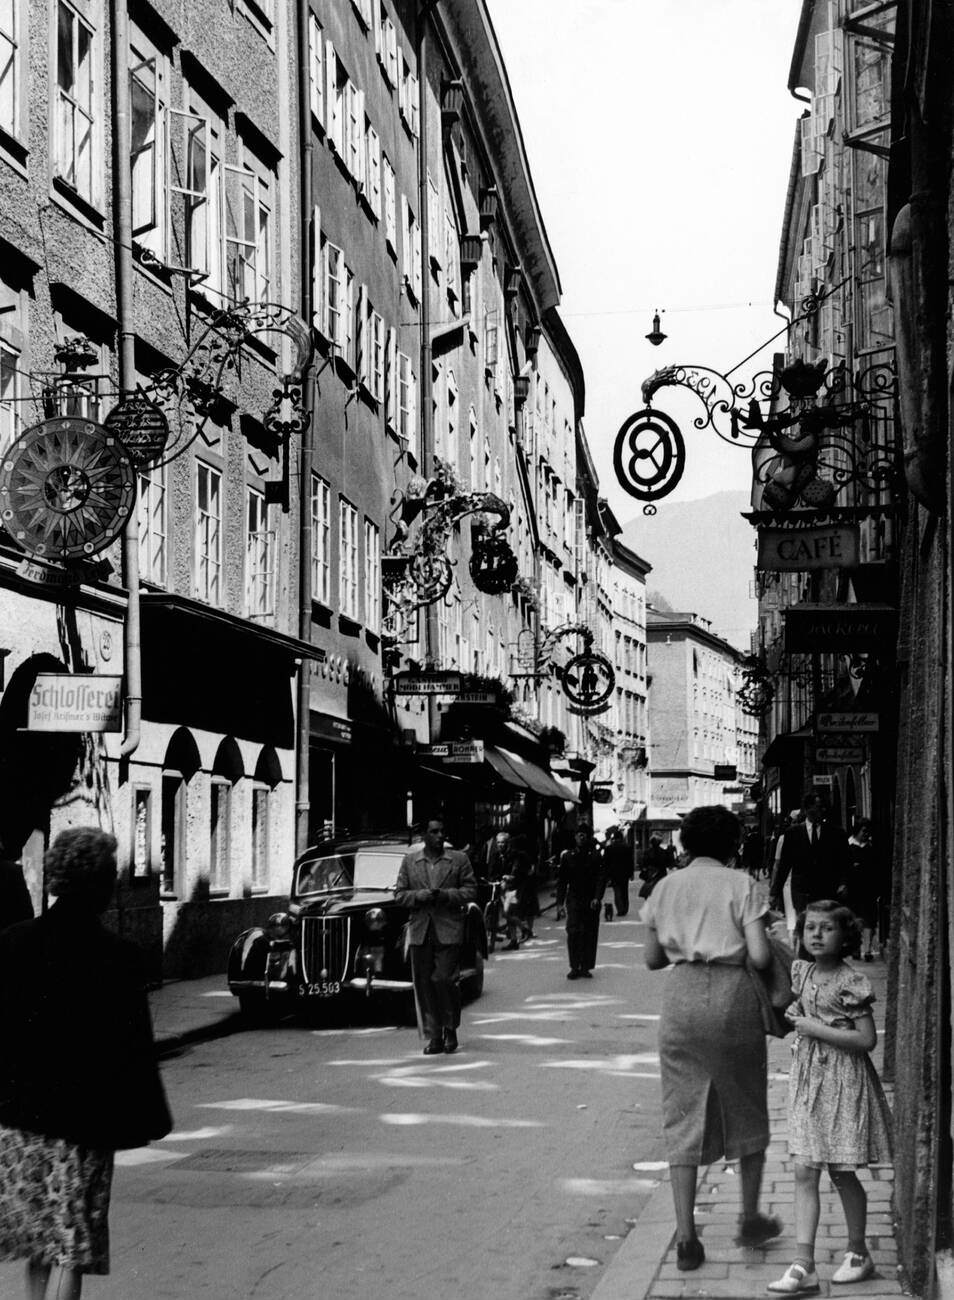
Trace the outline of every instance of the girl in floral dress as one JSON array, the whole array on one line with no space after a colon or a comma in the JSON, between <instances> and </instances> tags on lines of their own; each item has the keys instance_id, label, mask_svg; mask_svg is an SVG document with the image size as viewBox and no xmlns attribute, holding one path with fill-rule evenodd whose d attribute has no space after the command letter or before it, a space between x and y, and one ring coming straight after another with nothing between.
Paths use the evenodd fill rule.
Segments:
<instances>
[{"instance_id":1,"label":"girl in floral dress","mask_svg":"<svg viewBox=\"0 0 954 1300\"><path fill-rule=\"evenodd\" d=\"M769 1291L791 1295L817 1294L820 1288L814 1262L814 1245L820 1212L819 1183L821 1170L826 1167L840 1197L848 1229L848 1253L830 1281L837 1283L863 1282L875 1269L866 1242L867 1196L854 1170L868 1165L891 1163L890 1116L885 1096L869 1055L877 1040L871 1008L874 998L868 978L842 960L857 944L861 926L850 910L829 899L809 904L795 930L811 960L792 962L792 985L797 998L785 1013L796 1029L789 1089L789 1148L795 1167L796 1258L782 1277L768 1286Z\"/></svg>"}]
</instances>

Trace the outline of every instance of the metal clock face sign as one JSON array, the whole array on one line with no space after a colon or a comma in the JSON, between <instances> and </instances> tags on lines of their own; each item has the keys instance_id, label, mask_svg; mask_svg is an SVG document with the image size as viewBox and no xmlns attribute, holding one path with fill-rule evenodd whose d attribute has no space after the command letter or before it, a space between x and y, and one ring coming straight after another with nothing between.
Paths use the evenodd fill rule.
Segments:
<instances>
[{"instance_id":1,"label":"metal clock face sign","mask_svg":"<svg viewBox=\"0 0 954 1300\"><path fill-rule=\"evenodd\" d=\"M66 562L86 559L108 547L122 531L134 507L136 496L136 468L118 439L94 421L77 417L55 417L32 427L10 446L0 461L0 521L18 547L39 558Z\"/></svg>"}]
</instances>

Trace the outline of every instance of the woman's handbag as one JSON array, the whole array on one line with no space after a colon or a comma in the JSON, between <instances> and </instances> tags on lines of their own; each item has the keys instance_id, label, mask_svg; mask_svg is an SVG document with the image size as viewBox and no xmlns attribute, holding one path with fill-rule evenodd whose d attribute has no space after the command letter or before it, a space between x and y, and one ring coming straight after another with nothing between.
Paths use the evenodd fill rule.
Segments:
<instances>
[{"instance_id":1,"label":"woman's handbag","mask_svg":"<svg viewBox=\"0 0 954 1300\"><path fill-rule=\"evenodd\" d=\"M748 968L758 1002L764 1029L767 1035L784 1038L792 1030L792 1026L784 1016L785 1009L796 999L791 982L792 954L786 945L768 931L766 935L772 955L772 961L766 969L760 970L747 963Z\"/></svg>"}]
</instances>

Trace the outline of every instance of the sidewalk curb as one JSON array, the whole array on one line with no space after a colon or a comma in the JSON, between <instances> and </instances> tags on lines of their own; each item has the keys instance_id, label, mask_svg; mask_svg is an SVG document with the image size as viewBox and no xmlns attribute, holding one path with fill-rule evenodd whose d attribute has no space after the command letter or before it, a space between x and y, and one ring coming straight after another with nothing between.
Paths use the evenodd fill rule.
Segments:
<instances>
[{"instance_id":1,"label":"sidewalk curb","mask_svg":"<svg viewBox=\"0 0 954 1300\"><path fill-rule=\"evenodd\" d=\"M668 1173L651 1194L634 1225L613 1257L591 1296L591 1300L645 1300L670 1248L675 1232L674 1215Z\"/></svg>"}]
</instances>

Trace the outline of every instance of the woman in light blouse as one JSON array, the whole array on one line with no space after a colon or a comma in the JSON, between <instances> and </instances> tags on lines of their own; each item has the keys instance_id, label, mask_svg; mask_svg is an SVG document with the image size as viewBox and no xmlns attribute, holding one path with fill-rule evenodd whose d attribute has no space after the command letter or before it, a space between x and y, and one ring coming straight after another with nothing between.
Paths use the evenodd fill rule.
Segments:
<instances>
[{"instance_id":1,"label":"woman in light blouse","mask_svg":"<svg viewBox=\"0 0 954 1300\"><path fill-rule=\"evenodd\" d=\"M722 805L694 808L684 819L679 836L689 864L661 880L646 903L641 919L646 926L645 955L649 970L673 966L667 977L659 1033L665 1142L677 1222L677 1267L685 1272L699 1267L706 1257L693 1221L697 1168L722 1158L740 1161L741 1214L736 1244L756 1247L782 1231L779 1221L758 1212L765 1149L769 1140L765 1030L745 959L758 969L768 968L772 958L764 926L768 907L748 873L731 869L741 841L741 823Z\"/></svg>"}]
</instances>

